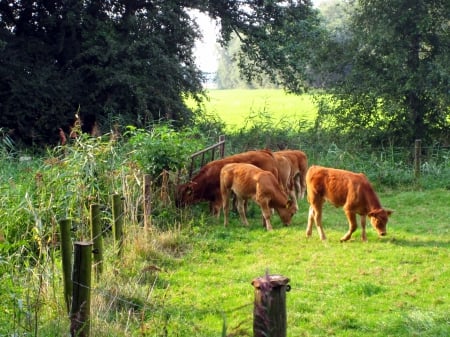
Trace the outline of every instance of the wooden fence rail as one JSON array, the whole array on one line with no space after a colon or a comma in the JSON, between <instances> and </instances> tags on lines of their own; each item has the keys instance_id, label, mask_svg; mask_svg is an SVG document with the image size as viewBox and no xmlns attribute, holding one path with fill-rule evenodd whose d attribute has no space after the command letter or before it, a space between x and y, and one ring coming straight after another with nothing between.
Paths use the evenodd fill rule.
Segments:
<instances>
[{"instance_id":1,"label":"wooden fence rail","mask_svg":"<svg viewBox=\"0 0 450 337\"><path fill-rule=\"evenodd\" d=\"M204 166L207 162L215 160L216 149L220 158L223 158L225 154L225 135L220 135L218 143L212 145L202 150L195 153L190 156L191 162L189 168L189 178L191 178L195 172L195 163L196 159L200 157L200 164L199 162L200 167ZM205 154L209 153L211 154L209 158L206 158Z\"/></svg>"}]
</instances>

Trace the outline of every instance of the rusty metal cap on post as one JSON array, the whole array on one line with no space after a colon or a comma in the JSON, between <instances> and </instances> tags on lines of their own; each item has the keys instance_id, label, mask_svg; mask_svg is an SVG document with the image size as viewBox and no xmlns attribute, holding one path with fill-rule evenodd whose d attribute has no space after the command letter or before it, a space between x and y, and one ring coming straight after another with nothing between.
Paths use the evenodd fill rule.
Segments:
<instances>
[{"instance_id":1,"label":"rusty metal cap on post","mask_svg":"<svg viewBox=\"0 0 450 337\"><path fill-rule=\"evenodd\" d=\"M266 276L259 277L254 279L251 284L257 289L263 288L269 286L272 288L276 287L285 286L288 284L289 280L290 279L281 275L264 275Z\"/></svg>"}]
</instances>

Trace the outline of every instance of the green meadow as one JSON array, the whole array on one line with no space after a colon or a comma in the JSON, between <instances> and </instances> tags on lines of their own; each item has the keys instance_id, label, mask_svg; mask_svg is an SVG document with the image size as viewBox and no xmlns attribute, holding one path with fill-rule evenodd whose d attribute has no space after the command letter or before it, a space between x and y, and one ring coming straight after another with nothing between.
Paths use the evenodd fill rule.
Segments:
<instances>
[{"instance_id":1,"label":"green meadow","mask_svg":"<svg viewBox=\"0 0 450 337\"><path fill-rule=\"evenodd\" d=\"M300 120L312 123L315 119L317 110L312 95L308 94L298 95L289 94L280 89L264 89L250 90L235 89L231 90L209 90L207 93L209 99L204 102L202 109L206 115L211 115L218 116L227 125L227 129L231 131L245 127L250 127L255 119L261 114L272 119L274 127L278 125ZM189 100L189 106L194 107L193 102Z\"/></svg>"},{"instance_id":2,"label":"green meadow","mask_svg":"<svg viewBox=\"0 0 450 337\"><path fill-rule=\"evenodd\" d=\"M63 291L58 220L69 217L74 223L72 241L90 240L88 204L94 200L101 204L105 252L102 274L91 279L90 336L215 337L252 336L254 290L251 281L266 274L279 274L288 278L291 289L286 295L287 337L337 336L342 337L448 337L450 332L450 153L444 149L436 150L423 161L420 177L414 179L412 162L396 159L396 153L366 153L364 149L346 151L340 143L324 147L312 142L304 149L311 163L363 170L373 182L383 207L394 211L387 225L387 237L379 238L368 222L368 242L361 242L359 229L349 242L338 241L348 228L345 212L326 203L322 222L328 240L321 242L315 228L311 238L305 237L308 208L306 199L299 200L299 209L290 226L283 226L275 213L272 218L273 231L268 232L262 227L260 209L250 202L248 213L249 228L242 225L237 214L232 212L229 227L224 227L222 218L211 217L206 202L183 208L175 208L172 194L178 178L174 172L169 175L168 191L157 178L152 186L152 225L149 231L143 230L142 209L142 177L145 170L139 166L136 158L148 158L145 135L141 133L136 143L103 139L82 138L67 146L50 150L43 156L21 161L19 155L0 149L0 336L68 336L70 327ZM212 91L204 113L219 116L230 126L237 125L239 129L256 113L267 112L274 120L274 126L285 118L313 121L315 110L311 96L294 97L277 90ZM122 194L124 203L124 253L119 257L114 247L114 236L109 226L113 222L110 201L112 193ZM153 156L168 157L162 152L168 141L158 141ZM234 136L234 150L248 138L244 133ZM184 143L174 136L170 143ZM395 150L409 153L410 149Z\"/></svg>"}]
</instances>

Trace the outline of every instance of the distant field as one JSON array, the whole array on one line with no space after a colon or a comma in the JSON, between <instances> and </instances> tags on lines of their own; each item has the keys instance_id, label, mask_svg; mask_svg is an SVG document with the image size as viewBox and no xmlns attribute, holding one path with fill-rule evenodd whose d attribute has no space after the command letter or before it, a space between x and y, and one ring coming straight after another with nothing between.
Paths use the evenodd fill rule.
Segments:
<instances>
[{"instance_id":1,"label":"distant field","mask_svg":"<svg viewBox=\"0 0 450 337\"><path fill-rule=\"evenodd\" d=\"M260 89L254 90L237 89L233 90L210 90L208 93L210 100L204 103L204 113L216 115L222 119L230 129L240 128L259 115L263 114L272 117L275 125L281 121L294 121L303 120L313 122L316 116L317 109L312 99L311 95L306 94L299 96L290 94L286 94L283 90L277 89ZM188 105L193 106L193 102L189 101Z\"/></svg>"}]
</instances>

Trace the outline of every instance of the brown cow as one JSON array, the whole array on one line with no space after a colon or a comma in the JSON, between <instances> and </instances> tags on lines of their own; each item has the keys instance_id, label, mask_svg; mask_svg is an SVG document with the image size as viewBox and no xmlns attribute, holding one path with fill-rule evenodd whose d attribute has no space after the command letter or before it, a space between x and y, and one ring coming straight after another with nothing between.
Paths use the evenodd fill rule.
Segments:
<instances>
[{"instance_id":1,"label":"brown cow","mask_svg":"<svg viewBox=\"0 0 450 337\"><path fill-rule=\"evenodd\" d=\"M222 159L215 160L203 166L198 173L194 176L190 182L178 186L176 196L176 203L177 207L185 206L199 202L206 201L210 202L210 211L219 218L220 210L222 206L222 200L220 190L220 172L223 166L230 163L241 162L249 163L268 171L272 172L278 178L277 163L271 151L267 150L253 150L229 156Z\"/></svg>"},{"instance_id":2,"label":"brown cow","mask_svg":"<svg viewBox=\"0 0 450 337\"><path fill-rule=\"evenodd\" d=\"M220 186L223 204L224 216L224 225L227 226L228 222L229 204L232 191L236 195L239 214L243 223L248 227L248 222L245 213L245 202L251 198L260 206L263 215L265 226L267 230L272 230L270 219L272 213L271 208L276 210L284 224L288 225L296 211L296 207L279 185L278 179L270 172L261 169L251 164L241 163L232 163L224 166L221 171L220 178Z\"/></svg>"},{"instance_id":3,"label":"brown cow","mask_svg":"<svg viewBox=\"0 0 450 337\"><path fill-rule=\"evenodd\" d=\"M289 158L283 154L277 153L278 152L273 152L273 154L275 158L277 163L278 175L278 180L281 186L284 190L289 195L293 184L292 183L292 167L291 162ZM295 194L294 192L294 196L295 198Z\"/></svg>"},{"instance_id":4,"label":"brown cow","mask_svg":"<svg viewBox=\"0 0 450 337\"><path fill-rule=\"evenodd\" d=\"M282 150L274 152L274 155L282 155L288 159L291 165L291 175L289 189L289 194L293 200L297 203L297 199L303 199L306 189L306 174L308 167L308 162L307 157L305 153L299 150Z\"/></svg>"},{"instance_id":5,"label":"brown cow","mask_svg":"<svg viewBox=\"0 0 450 337\"><path fill-rule=\"evenodd\" d=\"M349 230L339 241L348 241L357 227L356 214L359 214L361 218L362 236L362 241L367 241L365 226L366 224L366 216L370 217L371 223L381 237L386 235L386 225L389 217L393 211L383 209L378 198L366 176L360 173L359 174L344 170L329 168L318 166L311 166L307 172L306 178L307 188L307 195L310 205L306 235L308 238L312 233L312 223L314 219L321 241L326 239L322 226L322 207L326 199L335 206L343 208L349 222Z\"/></svg>"}]
</instances>

